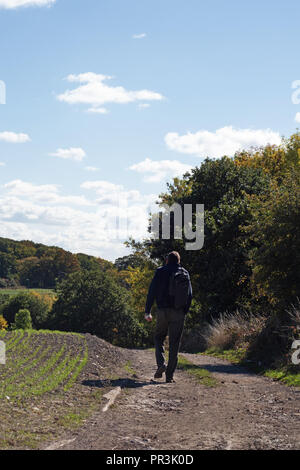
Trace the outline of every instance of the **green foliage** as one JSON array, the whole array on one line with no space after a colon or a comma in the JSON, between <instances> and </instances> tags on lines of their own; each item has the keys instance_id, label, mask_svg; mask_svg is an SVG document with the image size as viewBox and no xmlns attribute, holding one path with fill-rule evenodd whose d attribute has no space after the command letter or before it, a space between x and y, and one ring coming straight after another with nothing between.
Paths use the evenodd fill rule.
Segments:
<instances>
[{"instance_id":1,"label":"green foliage","mask_svg":"<svg viewBox=\"0 0 300 470\"><path fill-rule=\"evenodd\" d=\"M15 318L15 323L12 325L13 329L19 330L18 329L28 330L32 329L32 323L30 311L27 309L21 309L16 313Z\"/></svg>"},{"instance_id":2,"label":"green foliage","mask_svg":"<svg viewBox=\"0 0 300 470\"><path fill-rule=\"evenodd\" d=\"M76 255L80 265L80 268L83 270L91 271L100 270L98 271L103 270L100 261L100 259L96 258L95 257L80 253Z\"/></svg>"},{"instance_id":3,"label":"green foliage","mask_svg":"<svg viewBox=\"0 0 300 470\"><path fill-rule=\"evenodd\" d=\"M42 288L54 288L57 279L60 279L70 273L80 269L80 265L76 255L57 247L52 247L27 241L15 241L8 239L0 238L0 278L4 279L0 287L13 287L8 284L7 280L18 282L27 287Z\"/></svg>"},{"instance_id":4,"label":"green foliage","mask_svg":"<svg viewBox=\"0 0 300 470\"><path fill-rule=\"evenodd\" d=\"M153 262L142 253L143 252L136 251L136 252L126 256L119 258L117 258L114 264L118 271L123 271L128 269L129 268L135 269L138 268L142 268L145 266L152 265L153 269L155 267Z\"/></svg>"},{"instance_id":5,"label":"green foliage","mask_svg":"<svg viewBox=\"0 0 300 470\"><path fill-rule=\"evenodd\" d=\"M39 329L44 327L47 321L49 313L50 308L49 303L43 300L43 297L30 292L24 292L20 293L13 297L4 304L2 308L2 313L4 317L10 325L15 322L15 317L19 310L23 309L27 309L31 312L32 326L35 329Z\"/></svg>"},{"instance_id":6,"label":"green foliage","mask_svg":"<svg viewBox=\"0 0 300 470\"><path fill-rule=\"evenodd\" d=\"M57 293L58 299L53 308L51 324L57 329L65 331L71 331L94 334L114 344L121 346L138 346L142 344L144 336L143 329L131 312L129 295L126 289L122 288L109 273L98 271L83 271L74 273L60 283L57 288Z\"/></svg>"},{"instance_id":7,"label":"green foliage","mask_svg":"<svg viewBox=\"0 0 300 470\"><path fill-rule=\"evenodd\" d=\"M14 274L15 274L17 269L17 265L16 260L12 254L6 253L1 253L0 251L0 278L9 278Z\"/></svg>"},{"instance_id":8,"label":"green foliage","mask_svg":"<svg viewBox=\"0 0 300 470\"><path fill-rule=\"evenodd\" d=\"M252 269L252 283L257 296L265 296L270 304L277 308L287 308L290 304L295 302L300 295L300 186L298 178L289 176L283 180L281 185L273 185L267 197L251 199L253 217L251 221L244 229L248 237L255 243L249 254L249 264Z\"/></svg>"}]
</instances>

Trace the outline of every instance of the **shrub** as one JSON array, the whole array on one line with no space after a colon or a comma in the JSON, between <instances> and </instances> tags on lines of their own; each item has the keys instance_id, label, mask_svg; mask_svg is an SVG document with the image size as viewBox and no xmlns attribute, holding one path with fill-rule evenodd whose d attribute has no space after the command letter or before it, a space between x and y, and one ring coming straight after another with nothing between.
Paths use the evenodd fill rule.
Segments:
<instances>
[{"instance_id":1,"label":"shrub","mask_svg":"<svg viewBox=\"0 0 300 470\"><path fill-rule=\"evenodd\" d=\"M0 288L17 288L19 287L19 283L14 279L0 278Z\"/></svg>"},{"instance_id":2,"label":"shrub","mask_svg":"<svg viewBox=\"0 0 300 470\"><path fill-rule=\"evenodd\" d=\"M267 320L264 326L256 337L252 341L247 352L247 358L256 362L260 362L265 367L279 368L285 366L289 368L299 370L299 366L293 366L291 359L293 342L300 339L300 303L297 305L293 306L288 310L283 310L279 312L274 312Z\"/></svg>"},{"instance_id":3,"label":"shrub","mask_svg":"<svg viewBox=\"0 0 300 470\"><path fill-rule=\"evenodd\" d=\"M12 325L13 329L22 329L26 330L28 329L32 329L32 323L30 311L27 309L21 309L16 313L15 318L15 323Z\"/></svg>"},{"instance_id":4,"label":"shrub","mask_svg":"<svg viewBox=\"0 0 300 470\"><path fill-rule=\"evenodd\" d=\"M0 331L6 330L8 328L8 324L7 322L1 314L0 317Z\"/></svg>"},{"instance_id":5,"label":"shrub","mask_svg":"<svg viewBox=\"0 0 300 470\"><path fill-rule=\"evenodd\" d=\"M49 313L50 309L48 304L43 300L42 296L38 296L35 294L27 292L22 292L11 298L2 308L2 313L4 317L10 325L14 323L16 314L22 309L27 309L31 312L32 325L34 329L39 329L44 327L46 323Z\"/></svg>"},{"instance_id":6,"label":"shrub","mask_svg":"<svg viewBox=\"0 0 300 470\"><path fill-rule=\"evenodd\" d=\"M233 314L224 313L217 319L213 320L212 323L208 325L203 335L206 341L207 347L222 351L239 347L247 346L251 341L255 337L260 333L265 322L264 318L245 313L237 312Z\"/></svg>"}]
</instances>

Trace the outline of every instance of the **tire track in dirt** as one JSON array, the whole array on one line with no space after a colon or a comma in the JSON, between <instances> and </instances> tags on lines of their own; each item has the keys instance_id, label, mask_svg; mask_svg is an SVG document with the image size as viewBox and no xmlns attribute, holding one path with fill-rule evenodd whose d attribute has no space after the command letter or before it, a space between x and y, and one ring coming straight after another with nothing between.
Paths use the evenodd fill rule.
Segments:
<instances>
[{"instance_id":1,"label":"tire track in dirt","mask_svg":"<svg viewBox=\"0 0 300 470\"><path fill-rule=\"evenodd\" d=\"M197 366L208 369L219 380L219 385L213 388L202 385L187 373L180 370L176 372L176 383L172 384L151 380L155 370L153 352L129 350L127 355L137 375L114 381L115 388L121 385L122 391L114 405L103 414L102 408L75 433L64 438L69 442L60 449L149 450L260 449L300 449L300 422L299 418L300 406L300 389L290 388L264 377L257 376L217 358L187 354L183 355Z\"/></svg>"}]
</instances>

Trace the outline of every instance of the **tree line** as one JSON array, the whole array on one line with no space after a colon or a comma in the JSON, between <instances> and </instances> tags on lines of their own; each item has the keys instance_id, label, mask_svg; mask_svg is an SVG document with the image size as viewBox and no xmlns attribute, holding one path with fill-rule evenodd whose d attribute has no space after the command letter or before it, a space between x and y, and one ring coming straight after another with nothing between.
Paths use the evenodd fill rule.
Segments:
<instances>
[{"instance_id":1,"label":"tree line","mask_svg":"<svg viewBox=\"0 0 300 470\"><path fill-rule=\"evenodd\" d=\"M16 241L5 238L0 238L0 287L12 287L23 286L29 288L54 289L57 283L71 273L82 270L105 270L113 268L113 264L103 259L83 254L74 254L61 248L53 246L52 247L30 241Z\"/></svg>"}]
</instances>

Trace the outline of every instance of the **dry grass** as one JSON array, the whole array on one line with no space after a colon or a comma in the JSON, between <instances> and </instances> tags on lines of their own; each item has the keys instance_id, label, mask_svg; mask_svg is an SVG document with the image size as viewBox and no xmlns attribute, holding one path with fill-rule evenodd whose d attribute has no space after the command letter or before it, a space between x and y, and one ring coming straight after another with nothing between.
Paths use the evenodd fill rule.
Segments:
<instances>
[{"instance_id":1,"label":"dry grass","mask_svg":"<svg viewBox=\"0 0 300 470\"><path fill-rule=\"evenodd\" d=\"M292 326L294 326L299 332L300 334L300 301L297 306L293 306L292 309L288 312L292 322Z\"/></svg>"},{"instance_id":2,"label":"dry grass","mask_svg":"<svg viewBox=\"0 0 300 470\"><path fill-rule=\"evenodd\" d=\"M213 320L213 322L207 326L203 336L206 342L207 348L222 351L247 346L253 337L255 337L262 329L265 322L264 318L255 316L250 314L237 311L233 314L227 313L223 314L217 319Z\"/></svg>"}]
</instances>

